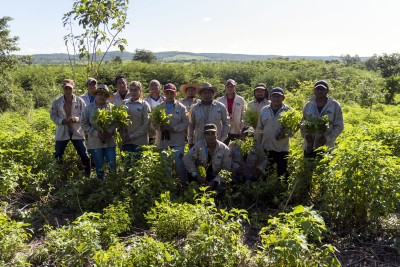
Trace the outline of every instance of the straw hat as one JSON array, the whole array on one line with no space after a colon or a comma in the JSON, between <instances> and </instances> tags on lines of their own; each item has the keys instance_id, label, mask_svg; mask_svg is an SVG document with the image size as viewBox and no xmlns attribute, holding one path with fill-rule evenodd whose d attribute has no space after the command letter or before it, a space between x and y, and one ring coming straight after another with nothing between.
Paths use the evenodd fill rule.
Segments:
<instances>
[{"instance_id":1,"label":"straw hat","mask_svg":"<svg viewBox=\"0 0 400 267\"><path fill-rule=\"evenodd\" d=\"M97 88L94 93L94 95L101 94L107 95L108 98L111 94L107 86L108 85L103 84L99 84L97 87Z\"/></svg>"},{"instance_id":2,"label":"straw hat","mask_svg":"<svg viewBox=\"0 0 400 267\"><path fill-rule=\"evenodd\" d=\"M186 94L188 88L195 88L197 93L198 89L199 91L200 85L196 83L186 83L188 84L184 84L180 86L180 91L186 96L187 96L187 92Z\"/></svg>"}]
</instances>

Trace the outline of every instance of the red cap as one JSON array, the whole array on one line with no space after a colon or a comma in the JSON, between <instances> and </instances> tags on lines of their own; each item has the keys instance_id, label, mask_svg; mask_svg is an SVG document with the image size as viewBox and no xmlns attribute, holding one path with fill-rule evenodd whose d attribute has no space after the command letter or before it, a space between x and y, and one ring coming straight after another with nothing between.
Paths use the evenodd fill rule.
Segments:
<instances>
[{"instance_id":1,"label":"red cap","mask_svg":"<svg viewBox=\"0 0 400 267\"><path fill-rule=\"evenodd\" d=\"M164 91L172 91L176 92L177 90L175 85L171 83L168 83L164 85Z\"/></svg>"}]
</instances>

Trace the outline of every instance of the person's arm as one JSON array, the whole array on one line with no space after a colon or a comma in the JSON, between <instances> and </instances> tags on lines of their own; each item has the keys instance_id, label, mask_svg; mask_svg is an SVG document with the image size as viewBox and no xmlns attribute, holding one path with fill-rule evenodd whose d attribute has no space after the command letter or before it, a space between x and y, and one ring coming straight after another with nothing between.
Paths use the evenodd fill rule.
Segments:
<instances>
[{"instance_id":1,"label":"person's arm","mask_svg":"<svg viewBox=\"0 0 400 267\"><path fill-rule=\"evenodd\" d=\"M184 132L187 127L188 127L189 121L188 117L186 113L186 108L182 106L180 106L181 120L181 122L172 127L172 131L177 133L182 132Z\"/></svg>"},{"instance_id":2,"label":"person's arm","mask_svg":"<svg viewBox=\"0 0 400 267\"><path fill-rule=\"evenodd\" d=\"M332 130L329 134L325 136L327 140L327 142L330 142L331 140L335 140L340 134L343 131L344 127L344 122L341 105L337 103L335 103L335 106L334 113L335 111L333 124L332 126Z\"/></svg>"},{"instance_id":3,"label":"person's arm","mask_svg":"<svg viewBox=\"0 0 400 267\"><path fill-rule=\"evenodd\" d=\"M188 136L188 142L189 146L193 146L194 144L194 137L195 121L195 115L192 108L189 115L189 119Z\"/></svg>"},{"instance_id":4,"label":"person's arm","mask_svg":"<svg viewBox=\"0 0 400 267\"><path fill-rule=\"evenodd\" d=\"M87 107L85 107L82 112L80 118L81 126L85 133L86 133L89 135L97 137L99 132L97 129L90 124L89 115L89 108Z\"/></svg>"},{"instance_id":5,"label":"person's arm","mask_svg":"<svg viewBox=\"0 0 400 267\"><path fill-rule=\"evenodd\" d=\"M58 109L56 104L56 100L55 99L52 103L50 111L50 119L57 125L62 125L64 120L66 121L66 119L58 114Z\"/></svg>"},{"instance_id":6,"label":"person's arm","mask_svg":"<svg viewBox=\"0 0 400 267\"><path fill-rule=\"evenodd\" d=\"M195 172L197 173L197 171L195 163L195 159L197 156L197 148L198 147L194 146L185 154L183 158L183 162L187 171L191 174Z\"/></svg>"},{"instance_id":7,"label":"person's arm","mask_svg":"<svg viewBox=\"0 0 400 267\"><path fill-rule=\"evenodd\" d=\"M221 109L221 115L222 127L221 136L219 141L223 142L227 139L230 129L230 120L229 115L227 109L224 105L220 105Z\"/></svg>"}]
</instances>

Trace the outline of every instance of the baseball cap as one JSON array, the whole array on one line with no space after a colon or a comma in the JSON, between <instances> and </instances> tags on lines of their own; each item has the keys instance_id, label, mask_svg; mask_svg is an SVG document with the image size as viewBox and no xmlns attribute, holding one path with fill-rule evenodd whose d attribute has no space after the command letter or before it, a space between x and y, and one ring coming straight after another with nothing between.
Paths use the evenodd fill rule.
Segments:
<instances>
[{"instance_id":1,"label":"baseball cap","mask_svg":"<svg viewBox=\"0 0 400 267\"><path fill-rule=\"evenodd\" d=\"M270 93L270 95L275 94L279 94L283 96L284 96L284 91L283 89L279 87L276 87L272 89Z\"/></svg>"},{"instance_id":2,"label":"baseball cap","mask_svg":"<svg viewBox=\"0 0 400 267\"><path fill-rule=\"evenodd\" d=\"M206 124L204 127L204 132L216 132L217 130L217 126L214 124Z\"/></svg>"},{"instance_id":3,"label":"baseball cap","mask_svg":"<svg viewBox=\"0 0 400 267\"><path fill-rule=\"evenodd\" d=\"M327 82L324 80L321 80L317 81L314 85L314 89L316 89L318 87L322 87L329 90L329 86Z\"/></svg>"},{"instance_id":4,"label":"baseball cap","mask_svg":"<svg viewBox=\"0 0 400 267\"><path fill-rule=\"evenodd\" d=\"M163 89L165 90L163 91L171 91L176 92L177 90L175 85L171 83L166 83L168 84L165 84Z\"/></svg>"},{"instance_id":5,"label":"baseball cap","mask_svg":"<svg viewBox=\"0 0 400 267\"><path fill-rule=\"evenodd\" d=\"M92 83L93 82L95 82L97 85L97 80L93 78L89 78L86 83L86 85L88 85Z\"/></svg>"},{"instance_id":6,"label":"baseball cap","mask_svg":"<svg viewBox=\"0 0 400 267\"><path fill-rule=\"evenodd\" d=\"M236 84L235 80L231 79L229 79L225 82L225 86L229 83L233 84L231 85L236 85Z\"/></svg>"}]
</instances>

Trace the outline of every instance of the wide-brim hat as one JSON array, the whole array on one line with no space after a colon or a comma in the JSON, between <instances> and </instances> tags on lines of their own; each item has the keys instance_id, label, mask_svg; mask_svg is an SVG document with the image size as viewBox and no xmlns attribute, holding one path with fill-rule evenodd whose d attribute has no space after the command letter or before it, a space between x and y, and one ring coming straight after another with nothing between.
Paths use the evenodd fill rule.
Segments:
<instances>
[{"instance_id":1,"label":"wide-brim hat","mask_svg":"<svg viewBox=\"0 0 400 267\"><path fill-rule=\"evenodd\" d=\"M197 90L197 94L200 95L203 90L208 89L212 90L214 95L217 93L217 88L212 86L210 83L206 82L204 84L203 82Z\"/></svg>"},{"instance_id":2,"label":"wide-brim hat","mask_svg":"<svg viewBox=\"0 0 400 267\"><path fill-rule=\"evenodd\" d=\"M188 84L184 84L180 86L180 90L186 97L187 93L187 89L190 88L195 88L197 92L200 87L200 84L194 83L186 83Z\"/></svg>"},{"instance_id":3,"label":"wide-brim hat","mask_svg":"<svg viewBox=\"0 0 400 267\"><path fill-rule=\"evenodd\" d=\"M108 98L111 94L107 86L108 85L103 84L99 84L94 92L94 95L101 94L103 94L107 95Z\"/></svg>"}]
</instances>

